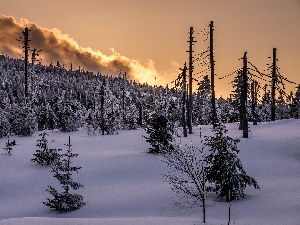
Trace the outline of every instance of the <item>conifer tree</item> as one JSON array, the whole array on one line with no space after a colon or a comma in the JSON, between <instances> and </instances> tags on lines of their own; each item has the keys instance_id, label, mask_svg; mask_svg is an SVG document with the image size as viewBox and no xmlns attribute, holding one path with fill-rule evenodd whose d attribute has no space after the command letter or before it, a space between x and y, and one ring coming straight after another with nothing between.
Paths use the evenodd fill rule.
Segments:
<instances>
[{"instance_id":1,"label":"conifer tree","mask_svg":"<svg viewBox=\"0 0 300 225\"><path fill-rule=\"evenodd\" d=\"M270 92L265 90L265 94L263 96L261 105L260 109L261 108L259 115L259 117L262 121L267 122L271 121L271 101Z\"/></svg>"},{"instance_id":2,"label":"conifer tree","mask_svg":"<svg viewBox=\"0 0 300 225\"><path fill-rule=\"evenodd\" d=\"M218 196L222 198L226 197L226 201L238 199L244 196L244 191L247 185L252 186L257 189L260 189L257 183L252 177L248 176L244 170L241 162L237 155L239 151L237 147L237 143L241 140L235 139L225 135L228 131L224 125L219 122L213 130L213 136L206 136L204 139L204 146L208 148L209 153L206 157L206 161L208 164L206 168L207 179L210 183L214 184L212 191L216 192Z\"/></svg>"},{"instance_id":3,"label":"conifer tree","mask_svg":"<svg viewBox=\"0 0 300 225\"><path fill-rule=\"evenodd\" d=\"M239 71L237 75L234 79L232 83L232 87L234 88L233 92L233 96L232 103L234 111L235 116L234 121L239 121L241 124L242 118L242 97L242 92L243 84L242 71Z\"/></svg>"},{"instance_id":4,"label":"conifer tree","mask_svg":"<svg viewBox=\"0 0 300 225\"><path fill-rule=\"evenodd\" d=\"M39 147L35 154L32 154L36 157L33 159L31 159L31 161L41 165L51 165L51 164L56 162L59 157L59 155L58 151L61 151L61 149L49 149L48 146L48 141L45 136L47 135L46 132L44 132L39 134L39 136L41 136L41 138L37 140L37 142L36 146Z\"/></svg>"},{"instance_id":5,"label":"conifer tree","mask_svg":"<svg viewBox=\"0 0 300 225\"><path fill-rule=\"evenodd\" d=\"M8 120L8 113L4 110L6 109L0 109L0 138L3 138L7 136L8 135L9 135L10 128L10 124Z\"/></svg>"},{"instance_id":6,"label":"conifer tree","mask_svg":"<svg viewBox=\"0 0 300 225\"><path fill-rule=\"evenodd\" d=\"M96 135L100 130L100 125L101 127L100 120L101 122L100 118L101 118L100 114L98 110L96 111L92 111L94 110L89 109L86 114L85 117L85 128L87 132L88 135Z\"/></svg>"},{"instance_id":7,"label":"conifer tree","mask_svg":"<svg viewBox=\"0 0 300 225\"><path fill-rule=\"evenodd\" d=\"M233 108L232 104L232 100L229 98L225 99L221 96L220 98L216 99L216 104L217 110L218 108L217 115L218 119L224 123L229 123L236 122L236 113Z\"/></svg>"},{"instance_id":8,"label":"conifer tree","mask_svg":"<svg viewBox=\"0 0 300 225\"><path fill-rule=\"evenodd\" d=\"M73 181L72 172L78 172L82 167L71 166L71 159L79 155L72 153L71 145L69 136L69 141L66 145L68 148L66 154L61 154L57 161L52 167L52 172L54 172L54 177L59 181L62 186L63 191L61 193L51 186L48 186L47 192L48 192L54 197L51 199L47 198L47 201L42 203L50 207L50 210L55 211L62 212L66 212L73 211L78 209L85 204L83 201L83 196L75 193L70 193L70 189L76 190L83 187L83 185L77 182Z\"/></svg>"},{"instance_id":9,"label":"conifer tree","mask_svg":"<svg viewBox=\"0 0 300 225\"><path fill-rule=\"evenodd\" d=\"M58 124L58 125L62 132L72 132L77 130L77 123L76 125L77 119L76 110L74 110L74 106L71 101L66 101L62 103L61 107L58 112L59 117Z\"/></svg>"},{"instance_id":10,"label":"conifer tree","mask_svg":"<svg viewBox=\"0 0 300 225\"><path fill-rule=\"evenodd\" d=\"M199 92L198 100L199 116L199 124L205 125L210 124L211 121L212 123L212 118L211 99L212 96L211 89L210 81L207 74L200 83L198 92Z\"/></svg>"},{"instance_id":11,"label":"conifer tree","mask_svg":"<svg viewBox=\"0 0 300 225\"><path fill-rule=\"evenodd\" d=\"M38 107L37 108L37 116L38 130L42 130L47 129L52 130L56 128L57 128L57 118L50 105L47 101L46 103L40 103Z\"/></svg>"},{"instance_id":12,"label":"conifer tree","mask_svg":"<svg viewBox=\"0 0 300 225\"><path fill-rule=\"evenodd\" d=\"M276 101L276 106L275 110L276 120L287 119L288 119L290 115L288 106L286 103L285 99L284 101L283 93L284 92L280 91L280 94L277 100Z\"/></svg>"},{"instance_id":13,"label":"conifer tree","mask_svg":"<svg viewBox=\"0 0 300 225\"><path fill-rule=\"evenodd\" d=\"M173 147L171 143L173 139L172 135L173 133L170 126L167 118L163 115L161 115L154 113L147 121L146 129L146 133L149 135L145 137L147 142L152 146L149 151L149 153L160 153L166 150L170 151L171 149L172 151Z\"/></svg>"},{"instance_id":14,"label":"conifer tree","mask_svg":"<svg viewBox=\"0 0 300 225\"><path fill-rule=\"evenodd\" d=\"M117 129L121 128L122 114L120 110L117 106L121 107L120 106L120 100L115 97L109 86L109 82L103 79L102 83L100 95L101 95L100 102L100 114L99 126L101 131L104 136L105 132L107 134L114 134L114 133Z\"/></svg>"},{"instance_id":15,"label":"conifer tree","mask_svg":"<svg viewBox=\"0 0 300 225\"><path fill-rule=\"evenodd\" d=\"M26 104L21 104L20 106L16 104L13 104L10 109L9 115L10 129L11 127L10 133L21 136L29 136L33 134L36 129L36 124L37 126L36 120L35 113L30 105L30 103Z\"/></svg>"},{"instance_id":16,"label":"conifer tree","mask_svg":"<svg viewBox=\"0 0 300 225\"><path fill-rule=\"evenodd\" d=\"M290 113L293 118L298 119L300 118L300 83L297 88L297 91L295 92L295 96L292 101L291 110L290 108Z\"/></svg>"}]
</instances>

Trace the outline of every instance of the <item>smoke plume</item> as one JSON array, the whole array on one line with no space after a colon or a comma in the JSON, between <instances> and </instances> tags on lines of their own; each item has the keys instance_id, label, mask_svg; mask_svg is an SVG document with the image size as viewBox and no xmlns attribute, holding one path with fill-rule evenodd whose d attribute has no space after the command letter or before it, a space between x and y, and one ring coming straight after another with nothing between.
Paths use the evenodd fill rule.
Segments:
<instances>
[{"instance_id":1,"label":"smoke plume","mask_svg":"<svg viewBox=\"0 0 300 225\"><path fill-rule=\"evenodd\" d=\"M97 72L104 74L117 75L118 71L127 72L128 77L131 79L141 83L155 84L157 78L157 83L165 83L162 74L161 76L155 68L154 63L151 59L144 66L137 60L129 58L118 53L112 47L112 54L108 56L103 54L99 51L92 50L91 48L84 48L79 46L75 40L74 40L66 34L62 34L60 30L56 29L49 29L38 26L25 19L21 19L19 24L14 17L0 15L0 53L8 54L10 57L20 58L23 50L20 46L21 42L16 41L22 36L22 32L27 26L30 31L29 36L31 49L41 50L39 58L42 58L43 64L50 64L52 61L55 66L58 60L62 66L64 64L69 68L72 62L73 68L74 69L81 67L88 71Z\"/></svg>"}]
</instances>

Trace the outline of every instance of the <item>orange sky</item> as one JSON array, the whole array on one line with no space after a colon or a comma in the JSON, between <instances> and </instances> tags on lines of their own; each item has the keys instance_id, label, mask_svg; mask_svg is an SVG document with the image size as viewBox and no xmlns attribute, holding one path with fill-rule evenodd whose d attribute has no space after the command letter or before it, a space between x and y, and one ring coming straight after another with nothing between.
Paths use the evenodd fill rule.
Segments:
<instances>
[{"instance_id":1,"label":"orange sky","mask_svg":"<svg viewBox=\"0 0 300 225\"><path fill-rule=\"evenodd\" d=\"M146 67L150 58L154 63L155 71L166 79L157 79L157 82L167 83L175 79L179 72L178 67L182 66L184 62L188 60L188 33L190 25L194 27L196 44L195 54L208 48L208 43L203 41L203 37L196 33L207 27L212 19L215 25L215 47L216 73L218 77L222 77L241 67L241 63L238 59L242 57L244 52L248 50L248 59L261 70L267 69L266 63L272 62L268 57L272 55L272 48L276 46L279 61L280 73L290 80L300 84L300 73L298 67L300 60L300 0L208 0L154 0L150 1L138 0L74 0L70 1L62 0L41 1L35 0L16 0L10 1L0 0L0 14L13 17L20 23L20 18L24 18L37 25L49 29L56 28L76 41L80 47L89 47L108 56L112 54L111 47L122 56L137 60ZM231 78L216 81L216 95L228 96L231 90L230 82ZM287 85L288 90L295 91L295 84ZM198 72L203 69L197 66L194 72Z\"/></svg>"}]
</instances>

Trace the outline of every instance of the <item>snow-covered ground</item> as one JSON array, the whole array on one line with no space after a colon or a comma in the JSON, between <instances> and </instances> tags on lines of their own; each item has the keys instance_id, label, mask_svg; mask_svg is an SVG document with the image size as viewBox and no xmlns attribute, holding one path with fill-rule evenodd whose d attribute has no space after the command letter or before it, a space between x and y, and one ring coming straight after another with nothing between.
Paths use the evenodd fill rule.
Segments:
<instances>
[{"instance_id":1,"label":"snow-covered ground","mask_svg":"<svg viewBox=\"0 0 300 225\"><path fill-rule=\"evenodd\" d=\"M62 214L51 212L48 207L40 203L50 197L46 191L47 185L58 187L58 182L50 171L49 167L42 167L30 162L36 149L36 141L39 137L37 132L31 137L10 137L16 140L17 145L13 147L13 155L9 156L2 152L0 156L0 224L11 225L30 225L67 224L78 225L85 224L92 225L96 224L107 225L151 225L155 224L190 225L202 224L202 212L200 207L192 207L188 205L174 206L172 197L177 198L171 190L169 184L165 183L162 175L167 169L166 165L160 160L161 156L146 153L149 146L141 135L145 135L144 130L121 131L116 135L108 135L88 136L83 130L71 133L67 133L48 131L49 147L66 149L65 145L70 135L73 152L80 154L73 162L75 166L83 166L78 175L73 176L74 180L86 185L76 192L83 195L86 203L81 209L73 212ZM256 179L261 189L247 188L245 198L231 203L231 224L244 225L248 224L263 225L300 225L300 120L293 119L260 124L256 126L250 126L251 132L248 139L241 138L242 133L236 124L227 125L230 136L242 139L238 145L240 150L239 157L242 161L245 171ZM227 224L228 214L228 203L210 196L208 200L207 213L207 224L220 225ZM192 139L195 146L199 143L199 127L194 127L194 134L182 139L188 144ZM203 135L211 133L211 126L202 126ZM5 147L6 139L0 139L0 148Z\"/></svg>"}]
</instances>

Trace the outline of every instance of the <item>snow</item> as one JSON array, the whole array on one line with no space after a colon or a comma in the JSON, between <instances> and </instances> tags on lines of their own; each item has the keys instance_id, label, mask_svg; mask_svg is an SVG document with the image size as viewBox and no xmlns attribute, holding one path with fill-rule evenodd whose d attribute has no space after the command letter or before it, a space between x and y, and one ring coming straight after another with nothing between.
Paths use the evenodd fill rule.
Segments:
<instances>
[{"instance_id":1,"label":"snow","mask_svg":"<svg viewBox=\"0 0 300 225\"><path fill-rule=\"evenodd\" d=\"M74 180L82 183L85 187L75 192L82 195L86 204L80 209L71 213L60 214L50 211L48 207L41 203L50 195L45 191L48 185L58 188L58 182L50 171L49 167L42 167L30 162L36 149L36 141L39 137L37 131L32 137L11 137L11 141L16 139L17 145L13 147L12 155L0 154L0 198L1 202L0 215L0 225L39 225L70 224L133 225L167 224L177 225L181 224L194 225L202 224L202 208L185 205L174 205L173 198L177 198L165 181L162 175L168 168L160 159L161 155L147 154L149 146L143 137L144 131L140 129L129 131L120 131L114 135L105 135L89 136L82 130L70 133L63 133L59 131L48 131L49 148L62 148L66 152L66 144L70 135L73 152L80 155L72 161L73 165L82 167L78 174L73 175ZM300 225L300 120L291 119L259 124L255 126L250 125L251 132L248 139L242 138L242 131L238 130L237 124L228 124L229 135L242 140L238 145L240 151L239 156L248 175L255 178L261 189L247 188L245 198L231 203L231 224L245 225L249 224L268 225L280 225L284 224ZM227 224L229 203L217 199L211 193L208 197L207 216L207 224L212 225ZM194 134L182 139L182 143L200 144L199 133L200 127L193 127ZM206 135L211 133L211 126L201 126L202 134ZM0 148L5 147L6 139L0 139Z\"/></svg>"}]
</instances>

